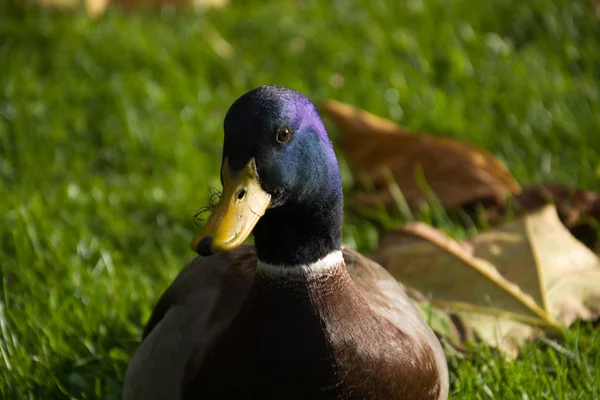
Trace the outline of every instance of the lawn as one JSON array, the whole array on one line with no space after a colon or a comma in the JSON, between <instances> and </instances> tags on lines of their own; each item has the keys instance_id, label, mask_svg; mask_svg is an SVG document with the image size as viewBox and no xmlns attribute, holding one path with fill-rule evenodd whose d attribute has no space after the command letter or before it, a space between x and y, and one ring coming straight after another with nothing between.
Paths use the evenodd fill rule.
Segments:
<instances>
[{"instance_id":1,"label":"lawn","mask_svg":"<svg viewBox=\"0 0 600 400\"><path fill-rule=\"evenodd\" d=\"M208 186L218 186L223 117L231 102L245 91L264 83L282 84L304 92L317 103L330 97L350 103L418 130L469 140L490 150L507 164L522 184L553 181L577 184L587 189L600 190L600 21L588 0L501 0L477 2L465 0L361 0L321 2L311 0L290 2L233 0L233 6L199 15L164 12L127 15L114 11L100 19L23 8L8 0L0 4L0 399L119 399L125 369L155 301L184 264L194 256L187 246L196 228L190 216L208 200ZM450 358L453 399L600 399L600 338L593 324L577 324L563 336L529 345L516 361L508 361L481 346L469 360ZM344 241L366 253L376 245L379 233L374 225L349 213L344 230ZM353 179L344 167L344 181L347 190ZM328 123L334 139L338 132Z\"/></svg>"}]
</instances>

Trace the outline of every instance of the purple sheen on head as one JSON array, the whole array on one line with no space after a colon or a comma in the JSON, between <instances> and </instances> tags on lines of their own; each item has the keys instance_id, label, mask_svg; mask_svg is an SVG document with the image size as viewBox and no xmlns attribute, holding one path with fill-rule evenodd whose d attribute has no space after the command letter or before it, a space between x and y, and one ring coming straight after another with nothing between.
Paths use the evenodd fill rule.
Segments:
<instances>
[{"instance_id":1,"label":"purple sheen on head","mask_svg":"<svg viewBox=\"0 0 600 400\"><path fill-rule=\"evenodd\" d=\"M341 195L341 178L338 163L333 146L317 109L309 99L299 92L281 86L269 85L259 87L248 92L235 101L227 113L224 124L225 132L223 155L228 158L230 166L234 170L243 168L251 157L257 157L257 165L262 174L262 183L280 191L287 189L287 193L291 195L294 191L290 185L296 185L296 190L305 192L311 188L320 191L325 190L331 194ZM290 144L282 145L275 143L277 130L284 125L289 125L295 133Z\"/></svg>"},{"instance_id":2,"label":"purple sheen on head","mask_svg":"<svg viewBox=\"0 0 600 400\"><path fill-rule=\"evenodd\" d=\"M295 129L312 132L319 138L324 145L321 147L321 151L326 153L329 162L335 164L336 168L329 171L334 176L338 175L338 164L333 145L329 137L326 129L319 113L314 104L305 96L298 92L287 89L290 93L283 97L284 101L283 109L285 114L289 116L291 120L291 124Z\"/></svg>"},{"instance_id":3,"label":"purple sheen on head","mask_svg":"<svg viewBox=\"0 0 600 400\"><path fill-rule=\"evenodd\" d=\"M343 197L340 171L334 149L317 109L311 101L299 92L280 86L261 86L241 96L230 108L224 122L225 135L223 151L223 158L227 158L231 170L241 170L251 158L255 157L260 183L263 189L271 195L271 206L257 224L253 232L259 259L272 264L293 265L315 261L340 248L343 217ZM284 125L290 126L293 132L291 141L284 143L278 143L277 131Z\"/></svg>"},{"instance_id":4,"label":"purple sheen on head","mask_svg":"<svg viewBox=\"0 0 600 400\"><path fill-rule=\"evenodd\" d=\"M332 166L329 170L329 180L334 191L341 195L342 190L341 181L341 173L339 169L339 165L332 142L328 134L325 126L317 109L311 101L304 96L300 95L301 97L294 101L295 107L295 123L303 124L309 129L316 134L323 144L321 151L325 153L328 164ZM304 122L300 122L302 119Z\"/></svg>"},{"instance_id":5,"label":"purple sheen on head","mask_svg":"<svg viewBox=\"0 0 600 400\"><path fill-rule=\"evenodd\" d=\"M286 104L284 110L292 116L292 125L301 127L301 129L308 129L317 134L320 139L330 144L331 146L331 142L321 118L320 114L312 102L307 97L295 91L289 98L289 103Z\"/></svg>"}]
</instances>

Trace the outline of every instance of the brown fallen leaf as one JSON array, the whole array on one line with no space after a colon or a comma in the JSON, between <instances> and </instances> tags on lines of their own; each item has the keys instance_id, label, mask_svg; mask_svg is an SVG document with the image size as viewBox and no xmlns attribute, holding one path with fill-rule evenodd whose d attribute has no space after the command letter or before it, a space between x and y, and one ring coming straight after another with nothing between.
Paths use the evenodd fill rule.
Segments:
<instances>
[{"instance_id":1,"label":"brown fallen leaf","mask_svg":"<svg viewBox=\"0 0 600 400\"><path fill-rule=\"evenodd\" d=\"M591 4L597 16L600 18L600 1L598 0L591 0Z\"/></svg>"},{"instance_id":2,"label":"brown fallen leaf","mask_svg":"<svg viewBox=\"0 0 600 400\"><path fill-rule=\"evenodd\" d=\"M160 7L164 6L183 7L192 7L197 11L203 11L212 8L221 8L227 6L230 0L112 0L113 4L121 5L124 9L131 10L141 7ZM83 6L91 17L98 17L104 14L111 2L111 0L28 0L43 6L49 6L68 11L77 9Z\"/></svg>"},{"instance_id":3,"label":"brown fallen leaf","mask_svg":"<svg viewBox=\"0 0 600 400\"><path fill-rule=\"evenodd\" d=\"M392 238L385 236L371 258L382 265L400 281L431 298L433 306L457 310L478 310L500 314L512 314L513 318L535 323L553 326L558 324L536 303L534 298L503 277L494 265L473 255L473 247L468 243L460 243L453 240L442 232L422 223L410 223L394 232ZM393 239L405 235L418 239L395 247Z\"/></svg>"},{"instance_id":4,"label":"brown fallen leaf","mask_svg":"<svg viewBox=\"0 0 600 400\"><path fill-rule=\"evenodd\" d=\"M483 340L511 355L516 355L516 351L524 342L541 334L543 329L558 330L571 324L575 319L590 320L600 317L600 261L594 253L573 237L560 221L554 205L547 205L518 219L476 236L467 242L459 243L437 230L421 223L409 224L384 235L372 258L391 272L398 280L430 297L433 306L452 311Z\"/></svg>"},{"instance_id":5,"label":"brown fallen leaf","mask_svg":"<svg viewBox=\"0 0 600 400\"><path fill-rule=\"evenodd\" d=\"M228 5L230 0L115 0L116 3L120 3L129 8L133 7L148 6L179 6L183 7L190 6L197 10L203 10L211 8L220 8Z\"/></svg>"},{"instance_id":6,"label":"brown fallen leaf","mask_svg":"<svg viewBox=\"0 0 600 400\"><path fill-rule=\"evenodd\" d=\"M470 336L466 337L465 341L480 341L496 348L511 358L516 358L524 344L539 337L543 334L543 330L539 327L499 316L476 312L462 311L456 315L462 323L473 328Z\"/></svg>"},{"instance_id":7,"label":"brown fallen leaf","mask_svg":"<svg viewBox=\"0 0 600 400\"><path fill-rule=\"evenodd\" d=\"M418 174L421 170L427 184L446 208L457 207L476 199L487 198L503 198L512 193L519 193L520 186L504 165L490 153L483 149L461 141L425 134L413 134L393 122L336 101L327 101L321 107L321 111L333 120L341 132L339 144L359 182L374 185L377 193L357 192L356 197L362 204L371 205L381 203L390 206L394 205L394 197L389 188L389 180L385 173L389 171L409 206L416 209L426 202L427 197L418 180Z\"/></svg>"},{"instance_id":8,"label":"brown fallen leaf","mask_svg":"<svg viewBox=\"0 0 600 400\"><path fill-rule=\"evenodd\" d=\"M93 17L97 17L103 14L108 6L111 0L29 0L33 3L36 3L42 6L54 7L63 10L74 10L78 8L83 6L89 15Z\"/></svg>"},{"instance_id":9,"label":"brown fallen leaf","mask_svg":"<svg viewBox=\"0 0 600 400\"><path fill-rule=\"evenodd\" d=\"M412 134L402 126L359 109L336 101L327 101L321 107L321 111L330 117L342 133L339 142L359 183L372 184L376 191L362 190L358 184L354 189L355 199L368 206L380 204L403 207L405 201L410 208L417 208L427 199L414 174L422 171L429 186L446 209L460 209L477 222L484 222L491 226L501 224L507 215L519 216L550 203L555 204L561 220L574 236L596 252L600 254L600 240L598 233L600 214L600 195L573 186L557 183L548 183L521 189L502 163L486 151L458 141L424 134Z\"/></svg>"},{"instance_id":10,"label":"brown fallen leaf","mask_svg":"<svg viewBox=\"0 0 600 400\"><path fill-rule=\"evenodd\" d=\"M537 315L543 315L552 327L553 322L550 317L543 312L528 295L501 277L493 266L472 256L473 248L468 242L458 242L454 241L441 232L422 223L407 224L400 229L385 233L372 258L389 270L400 281L413 290L411 298L418 304L423 303L423 298L413 294L422 291L430 300L430 305L434 310L450 312L455 316L451 320L455 328L448 328L448 321L441 318L427 320L434 331L450 334L449 344L444 348L447 353L454 353L458 347L456 337L459 336L462 343L478 339L495 347L512 357L516 357L519 348L527 341L541 334L542 330L537 326L540 322ZM507 315L512 315L514 319L503 317L503 313ZM515 319L536 323L531 325ZM491 309L492 302L497 308Z\"/></svg>"},{"instance_id":11,"label":"brown fallen leaf","mask_svg":"<svg viewBox=\"0 0 600 400\"><path fill-rule=\"evenodd\" d=\"M478 235L471 240L475 257L484 259L496 266L503 277L516 284L524 291L530 294L543 309L567 327L577 318L584 320L599 318L600 298L600 261L594 253L570 234L561 222L553 205L547 205L521 218L505 224L495 230Z\"/></svg>"},{"instance_id":12,"label":"brown fallen leaf","mask_svg":"<svg viewBox=\"0 0 600 400\"><path fill-rule=\"evenodd\" d=\"M518 194L511 198L499 200L492 198L475 200L461 207L473 220L482 221L492 226L496 225L502 222L507 214L518 216L530 211L534 211L547 204L555 204L560 219L563 223L575 237L591 249L595 250L598 244L598 222L600 218L600 194L564 184L548 183L537 186L526 187Z\"/></svg>"}]
</instances>

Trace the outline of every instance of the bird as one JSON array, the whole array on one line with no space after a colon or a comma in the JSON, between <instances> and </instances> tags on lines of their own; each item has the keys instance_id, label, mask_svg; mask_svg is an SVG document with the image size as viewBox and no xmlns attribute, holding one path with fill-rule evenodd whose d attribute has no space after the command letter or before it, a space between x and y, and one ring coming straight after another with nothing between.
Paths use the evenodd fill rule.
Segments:
<instances>
[{"instance_id":1,"label":"bird","mask_svg":"<svg viewBox=\"0 0 600 400\"><path fill-rule=\"evenodd\" d=\"M334 147L317 108L305 95L293 89L276 85L264 85L252 89L235 100L225 115L220 177L223 189L205 224L189 244L197 254L182 270L160 297L144 329L142 341L129 362L124 381L123 400L203 399L430 400L447 399L449 389L448 367L440 341L406 294L403 287L383 267L342 243L344 204L341 174Z\"/></svg>"}]
</instances>

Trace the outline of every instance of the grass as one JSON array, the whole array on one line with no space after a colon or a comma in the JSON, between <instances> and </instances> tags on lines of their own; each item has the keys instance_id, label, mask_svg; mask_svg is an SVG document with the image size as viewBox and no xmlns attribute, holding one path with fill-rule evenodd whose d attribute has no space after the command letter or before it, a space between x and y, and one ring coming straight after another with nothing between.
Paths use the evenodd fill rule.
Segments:
<instances>
[{"instance_id":1,"label":"grass","mask_svg":"<svg viewBox=\"0 0 600 400\"><path fill-rule=\"evenodd\" d=\"M307 93L316 103L333 97L395 120L411 128L468 140L489 149L504 161L522 183L560 181L600 190L600 91L600 24L588 1L498 0L480 3L464 0L345 1L247 2L241 0L226 9L199 15L183 15L167 11L125 16L113 11L97 22L86 17L23 8L12 1L0 4L0 393L4 399L119 399L124 371L155 301L184 263L194 256L187 247L195 228L190 216L208 200L208 186L218 186L222 119L230 103L243 92L263 83L283 84ZM517 361L506 361L483 346L470 361L451 358L453 399L600 399L600 338L592 324L577 324L562 337L528 346ZM377 228L350 214L344 229L344 241L366 252L377 243ZM353 179L344 168L346 189Z\"/></svg>"}]
</instances>

